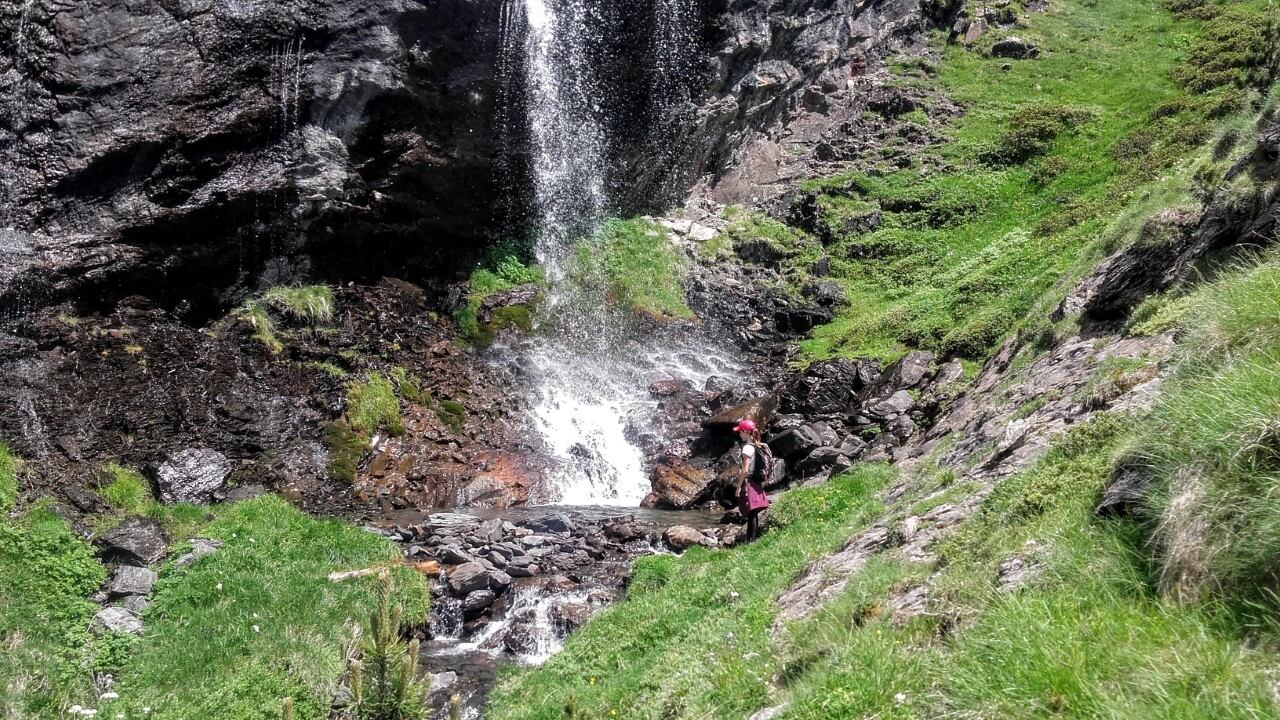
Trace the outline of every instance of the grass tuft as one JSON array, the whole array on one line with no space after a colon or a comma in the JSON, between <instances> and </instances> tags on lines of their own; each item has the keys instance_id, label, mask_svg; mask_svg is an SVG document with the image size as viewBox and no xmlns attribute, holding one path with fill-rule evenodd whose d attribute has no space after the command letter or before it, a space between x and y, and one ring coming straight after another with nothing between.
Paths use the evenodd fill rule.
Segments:
<instances>
[{"instance_id":1,"label":"grass tuft","mask_svg":"<svg viewBox=\"0 0 1280 720\"><path fill-rule=\"evenodd\" d=\"M670 240L666 229L649 218L609 219L594 236L581 241L575 260L575 277L584 284L602 287L618 305L636 312L659 318L676 319L690 318L694 315L685 302L683 284L686 258Z\"/></svg>"}]
</instances>

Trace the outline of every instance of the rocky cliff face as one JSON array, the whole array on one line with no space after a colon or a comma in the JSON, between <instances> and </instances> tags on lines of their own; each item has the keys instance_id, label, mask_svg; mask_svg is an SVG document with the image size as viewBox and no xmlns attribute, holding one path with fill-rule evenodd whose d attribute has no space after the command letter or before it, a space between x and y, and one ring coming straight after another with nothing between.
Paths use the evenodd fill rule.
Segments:
<instances>
[{"instance_id":1,"label":"rocky cliff face","mask_svg":"<svg viewBox=\"0 0 1280 720\"><path fill-rule=\"evenodd\" d=\"M5 167L0 220L0 305L11 315L72 298L82 306L107 308L118 298L141 293L199 323L254 288L304 276L357 281L391 273L422 281L446 276L475 257L488 239L510 231L524 218L525 157L517 61L502 45L521 6L496 0L227 2L210 0L133 3L24 0L0 11L0 89L9 100L0 107L0 153ZM599 7L600 36L591 53L600 67L602 108L609 118L615 195L625 213L679 198L696 178L717 178L743 163L739 150L776 134L796 113L820 113L850 94L848 78L886 51L914 41L922 27L918 0L703 0L681 7L678 28L664 27L649 4Z\"/></svg>"},{"instance_id":2,"label":"rocky cliff face","mask_svg":"<svg viewBox=\"0 0 1280 720\"><path fill-rule=\"evenodd\" d=\"M403 268L436 268L462 261L494 217L498 182L492 167L500 4L461 1L372 3L319 0L264 2L57 3L29 0L7 4L0 22L0 84L9 100L0 111L0 137L4 150L4 265L0 301L18 311L65 298L104 303L126 294L145 294L197 317L226 300L223 291L303 274L356 279Z\"/></svg>"}]
</instances>

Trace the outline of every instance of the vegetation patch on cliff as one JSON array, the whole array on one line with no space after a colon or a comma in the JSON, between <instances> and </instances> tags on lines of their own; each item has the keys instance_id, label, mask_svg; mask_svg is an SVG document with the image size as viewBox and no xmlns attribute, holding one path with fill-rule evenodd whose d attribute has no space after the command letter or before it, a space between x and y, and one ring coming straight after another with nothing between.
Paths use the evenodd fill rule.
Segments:
<instances>
[{"instance_id":1,"label":"vegetation patch on cliff","mask_svg":"<svg viewBox=\"0 0 1280 720\"><path fill-rule=\"evenodd\" d=\"M694 316L685 302L683 286L686 258L670 240L666 229L649 218L609 219L595 235L580 242L573 270L581 283L603 288L612 300L623 308L653 317L667 319L686 319Z\"/></svg>"},{"instance_id":2,"label":"vegetation patch on cliff","mask_svg":"<svg viewBox=\"0 0 1280 720\"><path fill-rule=\"evenodd\" d=\"M540 298L540 292L532 294L527 301L503 305L485 313L485 301L496 295L524 286L545 284L543 269L532 262L531 250L525 245L514 242L496 244L472 273L469 280L469 292L464 305L455 312L454 319L462 336L474 345L485 347L492 343L497 333L508 327L515 327L526 332L532 328L533 310Z\"/></svg>"}]
</instances>

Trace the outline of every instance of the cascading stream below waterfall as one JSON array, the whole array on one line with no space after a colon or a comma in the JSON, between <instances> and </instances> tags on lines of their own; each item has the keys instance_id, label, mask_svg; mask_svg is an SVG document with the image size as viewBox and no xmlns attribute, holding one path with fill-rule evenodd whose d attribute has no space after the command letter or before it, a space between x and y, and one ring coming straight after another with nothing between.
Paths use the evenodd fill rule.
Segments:
<instances>
[{"instance_id":1,"label":"cascading stream below waterfall","mask_svg":"<svg viewBox=\"0 0 1280 720\"><path fill-rule=\"evenodd\" d=\"M571 273L581 239L595 233L610 210L609 126L604 91L593 66L592 39L600 24L598 0L518 0L522 13L508 7L506 51L521 53L511 66L522 67L536 218L535 252L550 285L538 317L539 333L517 350L522 369L530 374L534 393L534 423L562 465L540 503L637 505L650 490L640 450L627 437L628 423L643 424L653 404L645 389L652 380L677 377L700 385L711 374L733 374L737 368L731 353L698 338L644 338L623 313L610 309L602 290L575 283ZM656 128L669 100L656 96L673 88L671 78L688 65L691 12L683 0L654 0L655 66L650 121Z\"/></svg>"}]
</instances>

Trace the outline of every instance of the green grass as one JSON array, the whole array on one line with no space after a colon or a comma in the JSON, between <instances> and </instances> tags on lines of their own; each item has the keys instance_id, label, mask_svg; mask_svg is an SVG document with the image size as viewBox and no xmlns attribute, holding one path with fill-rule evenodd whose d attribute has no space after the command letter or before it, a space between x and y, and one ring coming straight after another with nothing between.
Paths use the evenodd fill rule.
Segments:
<instances>
[{"instance_id":1,"label":"green grass","mask_svg":"<svg viewBox=\"0 0 1280 720\"><path fill-rule=\"evenodd\" d=\"M102 469L109 482L98 490L99 494L106 503L114 509L126 515L135 515L144 514L154 502L149 485L139 472L115 463L107 463Z\"/></svg>"},{"instance_id":2,"label":"green grass","mask_svg":"<svg viewBox=\"0 0 1280 720\"><path fill-rule=\"evenodd\" d=\"M656 318L673 319L689 319L694 315L685 302L683 284L687 259L669 239L666 229L648 218L609 219L594 236L581 241L575 259L574 277L585 285L602 288L614 303L624 308Z\"/></svg>"},{"instance_id":3,"label":"green grass","mask_svg":"<svg viewBox=\"0 0 1280 720\"><path fill-rule=\"evenodd\" d=\"M334 308L333 292L328 285L309 285L307 286L279 286L271 288L262 296L262 301L289 315L295 319L310 325L324 324L332 320Z\"/></svg>"},{"instance_id":4,"label":"green grass","mask_svg":"<svg viewBox=\"0 0 1280 720\"><path fill-rule=\"evenodd\" d=\"M18 463L6 444L0 442L0 513L5 513L12 509L16 502L18 490L17 479Z\"/></svg>"},{"instance_id":5,"label":"green grass","mask_svg":"<svg viewBox=\"0 0 1280 720\"><path fill-rule=\"evenodd\" d=\"M820 226L829 237L835 278L844 285L850 304L832 323L817 329L801 347L809 360L838 355L869 355L891 360L909 348L924 348L959 357L982 358L1042 306L1055 304L1069 281L1113 249L1131 241L1149 214L1184 197L1189 156L1210 139L1216 122L1244 106L1247 90L1263 80L1246 73L1201 72L1207 54L1198 51L1207 36L1219 37L1243 15L1264 27L1262 2L1233 3L1228 12L1180 19L1137 0L1098 3L1070 0L1050 4L1048 12L1027 14L1018 34L1047 50L1039 59L1011 63L959 45L946 46L940 66L898 65L899 82L935 87L967 108L966 114L946 127L950 140L937 150L948 166L944 171L921 174L916 168L879 173L860 170L806 185L817 194ZM882 220L876 229L839 230L870 206L881 208Z\"/></svg>"},{"instance_id":6,"label":"green grass","mask_svg":"<svg viewBox=\"0 0 1280 720\"><path fill-rule=\"evenodd\" d=\"M330 322L333 318L334 304L332 289L326 285L310 285L306 286L279 286L271 288L261 295L245 302L231 316L248 324L253 330L252 337L274 354L283 352L285 345L276 315L283 315L310 328Z\"/></svg>"},{"instance_id":7,"label":"green grass","mask_svg":"<svg viewBox=\"0 0 1280 720\"><path fill-rule=\"evenodd\" d=\"M809 617L791 624L776 638L770 635L773 601L815 551L824 552L884 510L870 497L888 478L884 469L862 468L824 488L788 492L777 505L769 533L757 543L729 551L691 551L684 556L647 559L639 564L626 600L595 619L569 640L565 651L542 668L512 672L500 685L491 710L493 718L745 718L758 709L787 703L786 719L985 717L1152 718L1263 718L1280 710L1270 688L1280 658L1240 642L1240 628L1212 609L1187 608L1162 599L1152 581L1139 522L1097 520L1091 508L1130 441L1134 418L1103 415L1064 434L1036 465L1003 481L958 532L939 543L937 565L921 565L888 553L873 557L834 600ZM997 567L1014 553L1024 553L1044 571L1018 592L997 591ZM890 599L929 578L927 613L895 625ZM906 495L890 513L917 505L931 484ZM1276 624L1253 629L1280 638Z\"/></svg>"},{"instance_id":8,"label":"green grass","mask_svg":"<svg viewBox=\"0 0 1280 720\"><path fill-rule=\"evenodd\" d=\"M893 474L885 466L865 466L820 488L791 492L773 507L772 529L758 541L731 552L691 549L681 557L663 556L644 558L637 563L626 601L607 610L568 639L565 649L538 670L509 670L494 695L488 718L608 718L745 717L766 698L772 667L767 652L774 597L808 561L837 546L847 535L864 526L880 507L871 497Z\"/></svg>"},{"instance_id":9,"label":"green grass","mask_svg":"<svg viewBox=\"0 0 1280 720\"><path fill-rule=\"evenodd\" d=\"M152 708L151 718L265 719L278 717L282 697L293 697L296 718L327 718L328 707L343 669L341 647L349 621L365 622L374 606L374 578L332 583L325 578L329 572L381 565L396 567L399 600L405 604L407 622L420 622L426 615L427 591L423 577L399 566L399 551L383 538L336 521L311 518L277 497L265 496L226 507L200 534L225 542L219 551L186 568L165 568L157 585L154 604L145 614L147 629L117 669L118 700L102 704L100 716L112 717L117 712L141 718L143 706Z\"/></svg>"},{"instance_id":10,"label":"green grass","mask_svg":"<svg viewBox=\"0 0 1280 720\"><path fill-rule=\"evenodd\" d=\"M390 379L380 373L373 372L367 375L361 380L350 382L347 387L347 420L353 430L368 435L384 429L396 436L404 432L397 392Z\"/></svg>"},{"instance_id":11,"label":"green grass","mask_svg":"<svg viewBox=\"0 0 1280 720\"><path fill-rule=\"evenodd\" d=\"M48 505L37 505L15 519L0 518L0 648L0 716L11 718L59 717L63 709L94 695L90 684L91 646L87 624L98 607L84 599L104 582L107 571L93 558L93 552Z\"/></svg>"},{"instance_id":12,"label":"green grass","mask_svg":"<svg viewBox=\"0 0 1280 720\"><path fill-rule=\"evenodd\" d=\"M1244 265L1189 295L1182 323L1186 333L1177 366L1137 445L1156 484L1151 510L1157 517L1162 579L1167 590L1187 600L1221 598L1275 602L1271 593L1280 588L1276 568L1280 566L1280 509L1274 499L1280 491L1280 363L1280 257L1273 252L1251 265Z\"/></svg>"}]
</instances>

